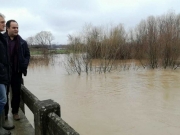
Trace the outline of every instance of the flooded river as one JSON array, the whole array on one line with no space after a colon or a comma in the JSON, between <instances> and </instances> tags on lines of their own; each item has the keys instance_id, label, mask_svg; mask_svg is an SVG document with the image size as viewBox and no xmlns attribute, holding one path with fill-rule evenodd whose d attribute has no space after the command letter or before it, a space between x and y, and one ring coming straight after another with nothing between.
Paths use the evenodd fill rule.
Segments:
<instances>
[{"instance_id":1,"label":"flooded river","mask_svg":"<svg viewBox=\"0 0 180 135\"><path fill-rule=\"evenodd\" d=\"M26 87L41 100L48 99L52 99L61 105L61 110L62 118L79 133L82 135L178 135L180 131L180 69L174 70L169 69L165 70L161 69L157 70L136 69L132 69L121 71L116 71L104 74L92 73L88 75L84 73L79 76L76 74L68 75L61 63L61 55L57 58L60 60L56 64L38 65L31 64L29 68L27 77L24 77ZM33 124L33 116L30 111L26 108L26 116L28 113L28 118Z\"/></svg>"}]
</instances>

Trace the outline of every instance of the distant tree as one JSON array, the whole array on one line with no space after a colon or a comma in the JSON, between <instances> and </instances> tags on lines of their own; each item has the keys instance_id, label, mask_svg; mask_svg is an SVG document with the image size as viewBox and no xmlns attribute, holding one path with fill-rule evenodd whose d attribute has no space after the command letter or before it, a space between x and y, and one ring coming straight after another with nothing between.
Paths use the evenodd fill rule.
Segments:
<instances>
[{"instance_id":1,"label":"distant tree","mask_svg":"<svg viewBox=\"0 0 180 135\"><path fill-rule=\"evenodd\" d=\"M26 40L28 45L31 45L29 46L34 45L35 45L35 40L34 39L36 38L32 37L28 37Z\"/></svg>"},{"instance_id":2,"label":"distant tree","mask_svg":"<svg viewBox=\"0 0 180 135\"><path fill-rule=\"evenodd\" d=\"M51 47L52 43L53 39L54 41L54 37L51 32L47 31L42 31L38 33L37 33L34 38L35 43L39 45L44 45L42 46L46 45L50 45Z\"/></svg>"}]
</instances>

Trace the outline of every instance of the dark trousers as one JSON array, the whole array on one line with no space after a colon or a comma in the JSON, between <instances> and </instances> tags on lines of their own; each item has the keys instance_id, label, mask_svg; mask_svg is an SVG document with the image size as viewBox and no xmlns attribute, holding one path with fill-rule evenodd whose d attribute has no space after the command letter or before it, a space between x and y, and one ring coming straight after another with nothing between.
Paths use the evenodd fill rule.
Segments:
<instances>
[{"instance_id":1,"label":"dark trousers","mask_svg":"<svg viewBox=\"0 0 180 135\"><path fill-rule=\"evenodd\" d=\"M12 73L11 82L9 86L7 88L7 102L5 106L5 116L9 115L8 114L9 108L9 100L8 98L10 86L11 86L12 93L11 106L12 110L12 114L17 114L19 110L20 102L20 94L22 79L22 73Z\"/></svg>"}]
</instances>

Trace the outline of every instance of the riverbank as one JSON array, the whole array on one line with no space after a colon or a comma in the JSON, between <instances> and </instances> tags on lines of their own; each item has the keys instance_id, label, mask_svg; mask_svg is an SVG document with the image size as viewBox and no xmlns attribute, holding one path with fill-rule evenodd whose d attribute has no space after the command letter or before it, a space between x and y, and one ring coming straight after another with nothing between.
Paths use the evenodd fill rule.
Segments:
<instances>
[{"instance_id":1,"label":"riverbank","mask_svg":"<svg viewBox=\"0 0 180 135\"><path fill-rule=\"evenodd\" d=\"M68 50L66 49L53 49L39 48L30 48L30 51L31 55L36 55L49 54L67 54L68 52Z\"/></svg>"}]
</instances>

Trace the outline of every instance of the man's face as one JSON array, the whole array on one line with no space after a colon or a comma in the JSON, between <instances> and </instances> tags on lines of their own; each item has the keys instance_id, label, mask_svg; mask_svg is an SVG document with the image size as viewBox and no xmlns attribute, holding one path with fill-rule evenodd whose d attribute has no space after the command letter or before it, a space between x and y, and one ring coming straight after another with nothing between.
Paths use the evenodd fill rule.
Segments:
<instances>
[{"instance_id":1,"label":"man's face","mask_svg":"<svg viewBox=\"0 0 180 135\"><path fill-rule=\"evenodd\" d=\"M4 31L5 29L5 19L1 17L0 18L0 32Z\"/></svg>"},{"instance_id":2,"label":"man's face","mask_svg":"<svg viewBox=\"0 0 180 135\"><path fill-rule=\"evenodd\" d=\"M12 22L11 21L10 26L11 27L7 28L8 32L8 35L12 37L14 37L18 35L18 24L16 22Z\"/></svg>"}]
</instances>

